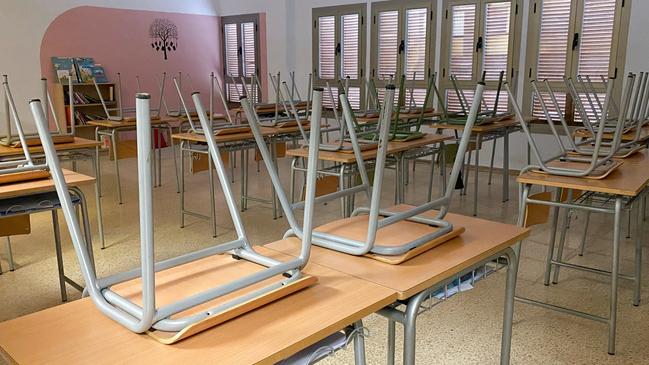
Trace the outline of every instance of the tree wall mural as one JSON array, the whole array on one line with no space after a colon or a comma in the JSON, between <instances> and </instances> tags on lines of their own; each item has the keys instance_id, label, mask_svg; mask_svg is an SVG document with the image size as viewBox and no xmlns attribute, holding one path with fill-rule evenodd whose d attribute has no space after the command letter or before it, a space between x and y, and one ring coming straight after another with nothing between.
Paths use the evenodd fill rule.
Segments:
<instances>
[{"instance_id":1,"label":"tree wall mural","mask_svg":"<svg viewBox=\"0 0 649 365\"><path fill-rule=\"evenodd\" d=\"M149 35L152 40L151 47L157 51L162 51L166 61L168 58L168 52L175 51L177 47L178 39L178 30L176 25L171 20L162 18L156 18L151 24L149 28Z\"/></svg>"}]
</instances>

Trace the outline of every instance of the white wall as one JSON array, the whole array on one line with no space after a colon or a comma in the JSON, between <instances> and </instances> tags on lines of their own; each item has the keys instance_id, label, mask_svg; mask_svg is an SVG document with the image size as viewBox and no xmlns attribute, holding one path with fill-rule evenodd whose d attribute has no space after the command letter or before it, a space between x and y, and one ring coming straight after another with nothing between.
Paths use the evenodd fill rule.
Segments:
<instances>
[{"instance_id":1,"label":"white wall","mask_svg":"<svg viewBox=\"0 0 649 365\"><path fill-rule=\"evenodd\" d=\"M21 0L17 1L3 1L0 17L0 73L8 75L12 93L22 120L31 121L27 103L29 99L41 97L41 86L40 81L41 75L40 56L41 40L50 22L62 13L74 7L86 5L141 10L172 12L209 15L216 15L215 4L210 0L84 0ZM25 128L32 133L35 129L32 122L24 122ZM4 123L1 123L0 131L4 130Z\"/></svg>"}]
</instances>

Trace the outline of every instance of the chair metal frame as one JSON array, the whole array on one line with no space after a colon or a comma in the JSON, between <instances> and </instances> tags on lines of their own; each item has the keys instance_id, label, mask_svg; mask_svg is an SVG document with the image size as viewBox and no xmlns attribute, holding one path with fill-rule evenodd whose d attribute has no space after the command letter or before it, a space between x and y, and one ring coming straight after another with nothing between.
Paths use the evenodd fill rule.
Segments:
<instances>
[{"instance_id":1,"label":"chair metal frame","mask_svg":"<svg viewBox=\"0 0 649 365\"><path fill-rule=\"evenodd\" d=\"M99 279L91 265L90 258L70 197L39 100L31 100L30 105L50 168L55 185L89 295L99 310L104 314L133 332L142 333L152 328L163 331L175 332L195 323L299 279L310 254L310 240L313 212L313 204L306 207L304 217L304 234L300 256L283 263L255 252L247 238L218 148L211 133L205 134L211 156L218 174L228 208L238 237L231 241L162 261L154 262L154 238L151 163L152 145L151 124L148 94L137 94L136 98L140 223L141 267L136 269ZM185 264L199 259L231 251L239 259L247 260L266 268L256 273L240 278L231 282L193 295L158 308L155 302L155 272ZM169 318L174 315L201 304L244 288L267 279L286 274L281 280L208 310L180 318ZM136 278L142 278L142 305L138 305L111 290L111 286ZM203 130L210 130L207 118L200 102L199 96L196 92L192 97L196 105ZM312 197L315 193L315 171L308 176L308 194ZM311 136L314 147L318 144L319 132ZM309 153L314 157L317 152L315 148Z\"/></svg>"},{"instance_id":2,"label":"chair metal frame","mask_svg":"<svg viewBox=\"0 0 649 365\"><path fill-rule=\"evenodd\" d=\"M353 112L345 93L339 95L357 163L358 172L361 178L361 184L356 186L314 198L314 203L321 203L362 192L366 194L371 206L358 208L351 215L369 214L368 232L365 241L355 240L335 235L314 231L312 237L313 244L352 255L363 255L370 252L385 255L399 255L453 231L452 224L444 220L452 198L453 189L447 189L442 197L415 207L405 212L394 212L380 208L381 191L387 155L391 119L394 103L395 85L387 85L379 122L380 130L373 182L371 185L365 168L365 164L355 131L351 123ZM247 108L246 113L251 123L251 129L281 203L292 208L285 211L290 227L284 237L295 236L302 238L302 231L294 216L294 210L302 208L313 202L307 200L290 205L275 167L270 162L270 152L262 135L259 126L255 124L256 116L253 109ZM441 228L430 234L423 235L412 241L393 246L376 244L378 230L387 226L405 220ZM471 127L477 116L480 103L473 103L467 122L469 128L465 128L459 143L458 156L464 156L469 144ZM451 173L450 186L454 186L460 174L464 158L456 158ZM440 210L435 218L422 217L420 214L434 209ZM318 108L313 108L312 124L316 125L321 115ZM479 83L476 89L477 101L481 97L484 89L484 83ZM308 162L311 167L313 157L310 157ZM309 166L308 173L312 173ZM311 134L316 133L312 129ZM309 145L310 151L313 146Z\"/></svg>"},{"instance_id":3,"label":"chair metal frame","mask_svg":"<svg viewBox=\"0 0 649 365\"><path fill-rule=\"evenodd\" d=\"M512 108L527 138L531 149L539 164L528 166L526 170L535 168L556 175L576 177L583 177L588 176L597 168L608 165L610 169L614 165L611 160L620 147L622 134L622 127L624 123L626 113L630 100L635 78L630 74L623 90L621 110L617 119L617 123L609 151L602 156L599 151L602 148L610 101L613 96L613 79L608 81L606 96L593 143L593 148L589 158L587 152L580 156L571 156L560 137L551 118L547 118L546 122L549 127L559 146L560 152L548 158L544 158L524 118L516 99L506 81L504 85ZM548 166L548 163L555 160L581 162L589 164L584 169Z\"/></svg>"},{"instance_id":4,"label":"chair metal frame","mask_svg":"<svg viewBox=\"0 0 649 365\"><path fill-rule=\"evenodd\" d=\"M3 92L5 115L5 125L6 135L0 139L0 144L7 146L11 145L16 141L15 137L19 137L21 132L17 131L19 135L14 135L12 124L22 124L16 111L15 104L9 86L8 75L2 75ZM58 118L48 89L47 78L41 78L42 86L42 94L45 101L45 105L49 108L49 112L44 112L44 113L49 124L49 113L51 113L56 129L56 135L74 135L75 131L74 123L71 123L71 132L67 131L63 132L60 127ZM25 140L18 138L22 145L27 140L31 138L37 138L37 134L25 134L21 127L23 138L24 136ZM72 105L71 108L71 116L73 116L74 110ZM71 78L67 78L71 81Z\"/></svg>"}]
</instances>

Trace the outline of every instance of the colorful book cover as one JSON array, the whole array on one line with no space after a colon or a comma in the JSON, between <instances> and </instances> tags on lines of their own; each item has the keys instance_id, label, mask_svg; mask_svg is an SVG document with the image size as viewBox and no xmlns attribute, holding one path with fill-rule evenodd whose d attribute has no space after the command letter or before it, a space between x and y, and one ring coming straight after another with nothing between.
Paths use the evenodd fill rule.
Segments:
<instances>
[{"instance_id":1,"label":"colorful book cover","mask_svg":"<svg viewBox=\"0 0 649 365\"><path fill-rule=\"evenodd\" d=\"M93 78L93 72L95 65L94 59L87 57L75 57L74 61L77 67L76 67L78 75L79 82L84 83L91 83Z\"/></svg>"},{"instance_id":2,"label":"colorful book cover","mask_svg":"<svg viewBox=\"0 0 649 365\"><path fill-rule=\"evenodd\" d=\"M108 80L106 76L105 71L102 65L96 64L93 68L93 76L95 79L97 83L106 83L109 81Z\"/></svg>"},{"instance_id":3,"label":"colorful book cover","mask_svg":"<svg viewBox=\"0 0 649 365\"><path fill-rule=\"evenodd\" d=\"M72 82L78 82L78 78L76 73L73 59L68 57L52 57L51 59L54 70L57 78L61 84L68 84L68 79L72 77Z\"/></svg>"}]
</instances>

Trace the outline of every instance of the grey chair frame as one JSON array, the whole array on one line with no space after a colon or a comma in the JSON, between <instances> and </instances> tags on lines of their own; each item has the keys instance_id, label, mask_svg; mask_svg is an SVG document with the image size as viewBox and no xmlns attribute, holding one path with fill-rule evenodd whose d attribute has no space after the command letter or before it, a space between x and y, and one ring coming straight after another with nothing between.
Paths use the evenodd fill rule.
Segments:
<instances>
[{"instance_id":1,"label":"grey chair frame","mask_svg":"<svg viewBox=\"0 0 649 365\"><path fill-rule=\"evenodd\" d=\"M148 94L136 94L140 227L140 267L132 270L102 278L97 277L75 213L67 187L39 100L32 100L30 104L57 192L85 282L87 292L98 309L105 315L134 332L141 333L152 328L163 331L176 332L192 324L302 278L301 270L307 263L310 252L310 240L313 212L313 205L306 206L304 221L304 235L299 256L284 263L255 252L247 237L218 147L210 133L206 134L206 139L223 191L226 203L237 233L237 238L228 242L157 262L154 259L154 238L151 160L151 124ZM231 252L238 258L258 264L265 268L258 272L179 300L158 308L155 302L155 272L167 269L225 252ZM171 319L174 315L201 304L276 276L281 276L280 280L217 306L192 315ZM112 290L111 286L136 278L142 278L142 305L136 304ZM203 130L209 130L207 117L196 92L192 97L195 102ZM307 194L312 197L315 193L315 171L308 176ZM317 147L319 134L314 132L311 139ZM317 152L314 148L310 153L315 156Z\"/></svg>"}]
</instances>

